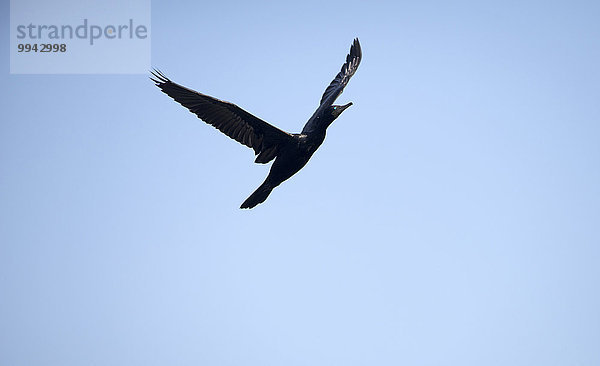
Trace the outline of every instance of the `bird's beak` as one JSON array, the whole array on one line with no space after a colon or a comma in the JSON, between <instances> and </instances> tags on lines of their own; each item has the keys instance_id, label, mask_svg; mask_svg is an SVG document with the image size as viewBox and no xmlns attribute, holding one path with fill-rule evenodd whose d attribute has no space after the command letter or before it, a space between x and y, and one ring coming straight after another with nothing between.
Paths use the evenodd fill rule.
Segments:
<instances>
[{"instance_id":1,"label":"bird's beak","mask_svg":"<svg viewBox=\"0 0 600 366\"><path fill-rule=\"evenodd\" d=\"M341 106L342 111L343 111L349 107L354 103L351 102L345 105Z\"/></svg>"}]
</instances>

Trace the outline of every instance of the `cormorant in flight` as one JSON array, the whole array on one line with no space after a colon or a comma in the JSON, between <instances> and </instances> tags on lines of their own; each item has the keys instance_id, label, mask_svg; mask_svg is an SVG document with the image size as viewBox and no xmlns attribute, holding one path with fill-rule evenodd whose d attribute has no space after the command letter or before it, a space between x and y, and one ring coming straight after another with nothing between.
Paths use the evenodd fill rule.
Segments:
<instances>
[{"instance_id":1,"label":"cormorant in flight","mask_svg":"<svg viewBox=\"0 0 600 366\"><path fill-rule=\"evenodd\" d=\"M253 149L257 156L255 162L263 164L275 160L265 181L242 204L240 208L252 208L265 201L273 189L303 168L313 154L324 141L327 127L346 109L351 106L351 102L345 105L332 105L356 71L360 63L362 56L359 40L355 39L340 71L324 92L319 106L299 134L287 133L256 117L235 105L200 93L173 82L158 70L153 70L151 79L166 94L198 116L202 120L218 129L231 138Z\"/></svg>"}]
</instances>

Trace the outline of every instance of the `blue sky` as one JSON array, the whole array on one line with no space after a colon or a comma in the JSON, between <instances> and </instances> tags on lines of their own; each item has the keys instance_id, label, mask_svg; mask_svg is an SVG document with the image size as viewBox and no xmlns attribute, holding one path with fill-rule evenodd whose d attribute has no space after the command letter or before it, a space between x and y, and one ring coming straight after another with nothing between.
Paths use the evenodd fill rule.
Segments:
<instances>
[{"instance_id":1,"label":"blue sky","mask_svg":"<svg viewBox=\"0 0 600 366\"><path fill-rule=\"evenodd\" d=\"M303 170L276 189L265 203L250 211L237 208L265 178L269 167L253 164L253 151L228 139L161 93L144 75L9 75L8 1L3 1L1 47L0 204L0 365L600 365L600 230L600 22L600 5L592 1L423 2L307 2L295 3L207 2L152 3L152 64L178 83L234 103L285 130L298 133L343 62L353 38L360 37L364 61L338 101L355 103L329 129L326 141Z\"/></svg>"}]
</instances>

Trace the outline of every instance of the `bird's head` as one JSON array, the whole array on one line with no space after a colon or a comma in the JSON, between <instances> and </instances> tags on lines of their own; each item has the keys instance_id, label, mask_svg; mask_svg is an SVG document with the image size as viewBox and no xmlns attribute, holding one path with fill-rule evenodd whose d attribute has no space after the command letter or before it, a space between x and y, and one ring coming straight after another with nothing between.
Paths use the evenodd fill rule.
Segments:
<instances>
[{"instance_id":1,"label":"bird's head","mask_svg":"<svg viewBox=\"0 0 600 366\"><path fill-rule=\"evenodd\" d=\"M333 105L329 107L329 113L331 114L332 120L332 121L339 117L343 111L352 105L352 102L349 103L345 105Z\"/></svg>"}]
</instances>

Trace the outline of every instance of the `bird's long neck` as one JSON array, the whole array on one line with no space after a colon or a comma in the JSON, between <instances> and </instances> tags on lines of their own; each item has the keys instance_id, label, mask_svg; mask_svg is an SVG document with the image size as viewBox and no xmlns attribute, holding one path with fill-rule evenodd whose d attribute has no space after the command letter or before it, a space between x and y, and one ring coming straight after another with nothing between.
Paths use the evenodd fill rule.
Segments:
<instances>
[{"instance_id":1,"label":"bird's long neck","mask_svg":"<svg viewBox=\"0 0 600 366\"><path fill-rule=\"evenodd\" d=\"M302 134L325 134L325 131L329 125L333 122L333 118L329 114L325 113L325 109L322 107L318 108L305 125L302 131Z\"/></svg>"}]
</instances>

